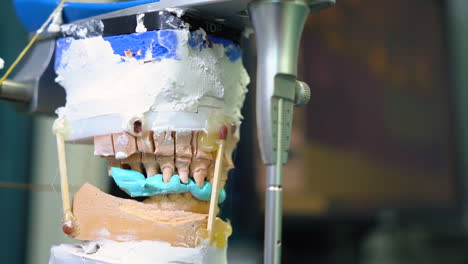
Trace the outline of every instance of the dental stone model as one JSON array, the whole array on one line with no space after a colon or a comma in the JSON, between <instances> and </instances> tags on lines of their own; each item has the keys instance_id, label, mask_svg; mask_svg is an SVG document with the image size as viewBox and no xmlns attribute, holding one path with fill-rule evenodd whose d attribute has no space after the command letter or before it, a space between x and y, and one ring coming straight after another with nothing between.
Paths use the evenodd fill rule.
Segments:
<instances>
[{"instance_id":1,"label":"dental stone model","mask_svg":"<svg viewBox=\"0 0 468 264\"><path fill-rule=\"evenodd\" d=\"M133 197L148 197L142 202L114 197L87 183L78 191L73 200L73 210L66 217L63 229L66 234L81 240L93 241L81 246L63 245L52 247L50 263L71 263L76 256L88 263L226 263L227 238L231 233L230 224L216 218L212 243L208 240L207 222L218 141L225 139L218 200L220 204L226 197L224 188L228 170L233 166L231 155L239 138L240 112L244 99L249 78L242 64L240 47L235 43L226 39L209 36L202 30L190 31L186 28L174 30L147 31L140 25L134 34L76 39L69 37L57 40L56 63L57 82L66 89L66 105L57 110L58 117L53 129L68 141L94 143L95 154L108 160L109 173L120 188Z\"/></svg>"}]
</instances>

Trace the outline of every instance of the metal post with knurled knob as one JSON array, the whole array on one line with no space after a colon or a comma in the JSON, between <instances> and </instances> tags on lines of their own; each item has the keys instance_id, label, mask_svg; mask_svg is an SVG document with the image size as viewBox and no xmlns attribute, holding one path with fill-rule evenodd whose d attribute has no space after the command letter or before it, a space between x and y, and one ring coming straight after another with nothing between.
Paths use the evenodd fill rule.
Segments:
<instances>
[{"instance_id":1,"label":"metal post with knurled knob","mask_svg":"<svg viewBox=\"0 0 468 264\"><path fill-rule=\"evenodd\" d=\"M294 102L296 106L301 107L306 105L309 101L311 97L311 91L309 86L304 82L300 81L296 81L295 91L295 95Z\"/></svg>"}]
</instances>

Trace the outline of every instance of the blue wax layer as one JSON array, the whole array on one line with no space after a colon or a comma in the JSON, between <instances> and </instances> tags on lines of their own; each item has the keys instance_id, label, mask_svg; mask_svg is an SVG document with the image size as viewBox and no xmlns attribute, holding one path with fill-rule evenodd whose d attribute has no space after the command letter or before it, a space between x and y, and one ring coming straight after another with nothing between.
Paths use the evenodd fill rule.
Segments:
<instances>
[{"instance_id":1,"label":"blue wax layer","mask_svg":"<svg viewBox=\"0 0 468 264\"><path fill-rule=\"evenodd\" d=\"M175 30L159 30L157 31L149 31L141 33L134 33L130 34L104 37L104 40L111 44L114 54L124 57L127 50L132 51L134 56L138 60L145 59L147 52L151 52L152 58L156 60L169 59L177 59L177 49L180 44ZM189 46L197 52L210 47L210 43L222 44L226 55L232 63L241 58L241 48L234 42L226 39L209 36L206 41L200 31L191 32L188 42ZM68 49L72 41L76 41L71 37L67 37L58 39L56 45L55 70L61 67L65 67L61 59L62 53ZM141 55L137 54L141 49Z\"/></svg>"},{"instance_id":2,"label":"blue wax layer","mask_svg":"<svg viewBox=\"0 0 468 264\"><path fill-rule=\"evenodd\" d=\"M133 197L158 195L159 194L179 193L190 192L195 197L200 200L204 200L209 201L211 197L212 186L209 182L205 182L204 186L200 189L193 179L189 179L189 183L185 184L181 183L179 175L173 175L168 183L163 182L163 178L162 174L158 174L152 177L147 178L140 172L132 170L125 170L120 168L112 167L111 170L112 176L119 187L128 194ZM218 202L221 203L226 199L226 193L224 189L220 189Z\"/></svg>"},{"instance_id":3,"label":"blue wax layer","mask_svg":"<svg viewBox=\"0 0 468 264\"><path fill-rule=\"evenodd\" d=\"M233 62L241 58L242 53L240 48L237 44L230 40L222 38L212 36L208 35L207 40L204 40L204 35L199 31L192 31L188 43L193 49L201 51L205 48L210 47L210 42L218 44L222 44L225 49L225 55Z\"/></svg>"},{"instance_id":4,"label":"blue wax layer","mask_svg":"<svg viewBox=\"0 0 468 264\"><path fill-rule=\"evenodd\" d=\"M151 52L153 60L154 59L175 58L178 45L178 41L176 33L172 30L161 30L157 31L151 31L140 33L135 33L126 35L122 35L105 37L104 39L110 43L113 49L114 53L121 56L125 56L125 51L130 50L134 53L134 57L138 60L144 59L147 51ZM141 57L136 53L141 49Z\"/></svg>"}]
</instances>

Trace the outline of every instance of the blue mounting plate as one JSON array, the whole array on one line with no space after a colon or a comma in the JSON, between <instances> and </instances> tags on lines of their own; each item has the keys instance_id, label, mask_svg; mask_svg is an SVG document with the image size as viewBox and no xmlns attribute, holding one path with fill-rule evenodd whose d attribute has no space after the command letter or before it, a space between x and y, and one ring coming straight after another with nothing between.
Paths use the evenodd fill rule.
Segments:
<instances>
[{"instance_id":1,"label":"blue mounting plate","mask_svg":"<svg viewBox=\"0 0 468 264\"><path fill-rule=\"evenodd\" d=\"M155 2L159 2L159 0L128 0L130 1L106 3L95 3L73 2L66 2L64 9L64 23L68 23L79 20L119 10L131 7ZM31 32L37 30L45 21L60 2L60 0L14 0L14 4L17 14L27 31Z\"/></svg>"}]
</instances>

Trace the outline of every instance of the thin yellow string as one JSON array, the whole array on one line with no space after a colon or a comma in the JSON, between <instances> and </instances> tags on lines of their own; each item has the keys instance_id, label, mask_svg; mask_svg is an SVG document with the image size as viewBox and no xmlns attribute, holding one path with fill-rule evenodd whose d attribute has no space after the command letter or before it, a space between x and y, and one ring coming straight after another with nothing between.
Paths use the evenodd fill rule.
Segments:
<instances>
[{"instance_id":1,"label":"thin yellow string","mask_svg":"<svg viewBox=\"0 0 468 264\"><path fill-rule=\"evenodd\" d=\"M40 191L55 192L55 189L58 189L58 185L46 184L23 183L0 181L0 189L8 189L23 190ZM70 186L70 189L74 192L76 192L79 188L79 186Z\"/></svg>"},{"instance_id":2,"label":"thin yellow string","mask_svg":"<svg viewBox=\"0 0 468 264\"><path fill-rule=\"evenodd\" d=\"M6 79L16 67L18 64L28 52L33 45L35 44L38 39L40 35L48 25L55 15L62 10L63 6L67 0L62 0L59 4L50 15L41 27L37 30L35 34L31 39L26 46L18 56L13 63L8 69L5 73L0 80L0 88Z\"/></svg>"}]
</instances>

